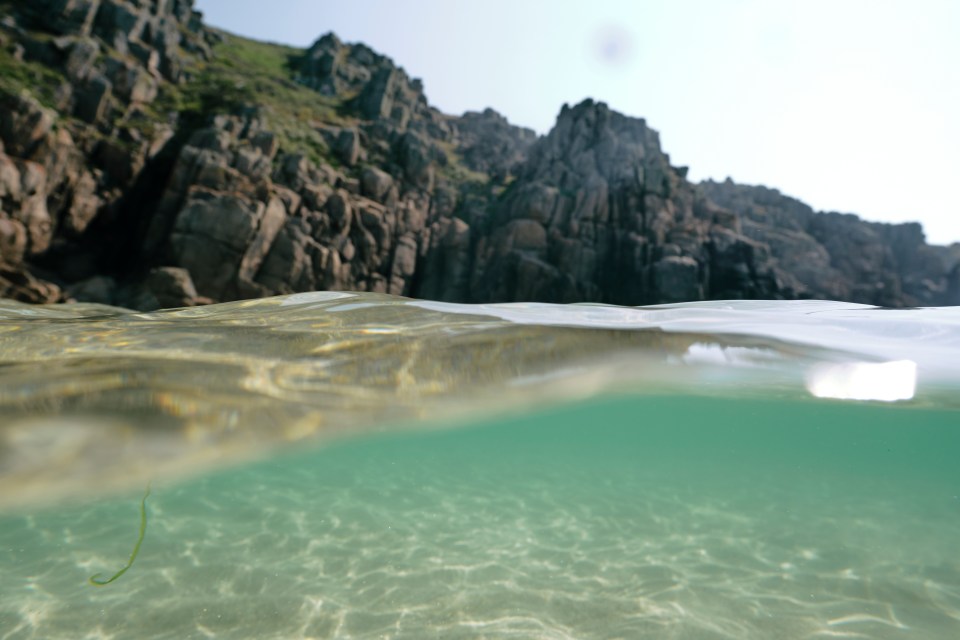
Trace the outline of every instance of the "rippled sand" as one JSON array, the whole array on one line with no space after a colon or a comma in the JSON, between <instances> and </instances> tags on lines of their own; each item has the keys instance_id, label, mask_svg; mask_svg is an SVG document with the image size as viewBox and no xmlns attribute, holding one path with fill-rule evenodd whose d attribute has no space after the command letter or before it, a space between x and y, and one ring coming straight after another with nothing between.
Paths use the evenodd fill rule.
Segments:
<instances>
[{"instance_id":1,"label":"rippled sand","mask_svg":"<svg viewBox=\"0 0 960 640\"><path fill-rule=\"evenodd\" d=\"M101 590L85 584L89 574L119 570L135 540L141 487L131 487L126 499L0 518L0 638L555 638L801 639L844 638L949 640L960 637L960 470L953 460L960 444L957 414L827 404L727 401L677 397L607 399L460 430L356 441L207 476L186 483L155 486L148 504L150 523L141 555L128 574Z\"/></svg>"}]
</instances>

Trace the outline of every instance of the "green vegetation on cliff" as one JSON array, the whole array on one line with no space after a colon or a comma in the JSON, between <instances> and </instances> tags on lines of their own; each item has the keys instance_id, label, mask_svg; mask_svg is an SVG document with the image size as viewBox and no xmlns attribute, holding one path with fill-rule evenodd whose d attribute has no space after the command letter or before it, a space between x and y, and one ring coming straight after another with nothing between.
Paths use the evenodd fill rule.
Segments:
<instances>
[{"instance_id":1,"label":"green vegetation on cliff","mask_svg":"<svg viewBox=\"0 0 960 640\"><path fill-rule=\"evenodd\" d=\"M293 64L303 54L303 50L287 46L251 40L223 32L216 32L223 39L213 46L213 54L209 61L198 61L190 71L187 81L180 85L167 84L153 108L159 114L176 112L193 124L205 124L212 115L237 113L256 105L266 127L278 135L282 150L303 152L314 161L334 162L317 128L321 124L349 124L344 101L338 98L324 96L293 81Z\"/></svg>"},{"instance_id":2,"label":"green vegetation on cliff","mask_svg":"<svg viewBox=\"0 0 960 640\"><path fill-rule=\"evenodd\" d=\"M56 71L38 62L28 61L18 59L5 47L0 47L0 95L17 96L25 91L31 94L46 107L55 108L56 104L56 92L63 80L62 75Z\"/></svg>"}]
</instances>

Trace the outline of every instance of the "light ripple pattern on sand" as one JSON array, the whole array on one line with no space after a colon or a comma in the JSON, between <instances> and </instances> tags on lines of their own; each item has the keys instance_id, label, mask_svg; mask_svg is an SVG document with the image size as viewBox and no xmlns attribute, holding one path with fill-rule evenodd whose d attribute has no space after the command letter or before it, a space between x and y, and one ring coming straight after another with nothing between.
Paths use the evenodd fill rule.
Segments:
<instances>
[{"instance_id":1,"label":"light ripple pattern on sand","mask_svg":"<svg viewBox=\"0 0 960 640\"><path fill-rule=\"evenodd\" d=\"M691 638L740 640L834 638L953 640L956 636L960 603L960 504L953 498L960 472L950 459L960 443L954 412L894 411L880 407L683 397L611 397L478 425L474 428L357 440L312 453L282 457L154 489L150 531L137 566L110 590L83 588L90 566L108 564L136 518L136 491L130 498L0 519L0 638L22 640L99 637L212 638L463 638Z\"/></svg>"}]
</instances>

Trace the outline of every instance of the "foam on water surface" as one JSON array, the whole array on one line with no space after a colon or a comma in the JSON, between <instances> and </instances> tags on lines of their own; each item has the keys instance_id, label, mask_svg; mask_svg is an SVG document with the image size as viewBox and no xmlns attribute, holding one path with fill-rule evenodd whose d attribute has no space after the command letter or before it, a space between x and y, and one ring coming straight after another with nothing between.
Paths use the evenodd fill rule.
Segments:
<instances>
[{"instance_id":1,"label":"foam on water surface","mask_svg":"<svg viewBox=\"0 0 960 640\"><path fill-rule=\"evenodd\" d=\"M889 311L836 303L710 303L634 309L588 305L448 305L361 294L303 294L284 298L148 314L91 306L37 308L3 303L0 327L0 639L67 638L901 638L960 638L960 487L957 353L960 318L956 309ZM150 477L149 527L137 561L119 581L97 590L85 582L92 573L112 574L124 564L136 539L140 499ZM891 379L887 402L838 400L872 391Z\"/></svg>"}]
</instances>

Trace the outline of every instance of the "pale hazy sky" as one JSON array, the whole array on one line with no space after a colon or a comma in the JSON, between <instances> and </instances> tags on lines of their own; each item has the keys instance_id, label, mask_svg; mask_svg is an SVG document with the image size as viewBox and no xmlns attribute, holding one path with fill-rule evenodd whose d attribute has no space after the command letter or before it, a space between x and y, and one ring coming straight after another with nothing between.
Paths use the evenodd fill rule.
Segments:
<instances>
[{"instance_id":1,"label":"pale hazy sky","mask_svg":"<svg viewBox=\"0 0 960 640\"><path fill-rule=\"evenodd\" d=\"M643 117L657 130L674 165L689 165L691 179L715 178L774 187L819 209L852 212L876 221L921 220L932 243L960 242L960 0L487 0L475 2L456 0L196 0L209 23L241 35L306 47L331 29L348 42L360 41L391 57L413 77L422 77L429 102L448 114L493 107L514 123L546 133L563 104L593 97L628 115Z\"/></svg>"}]
</instances>

